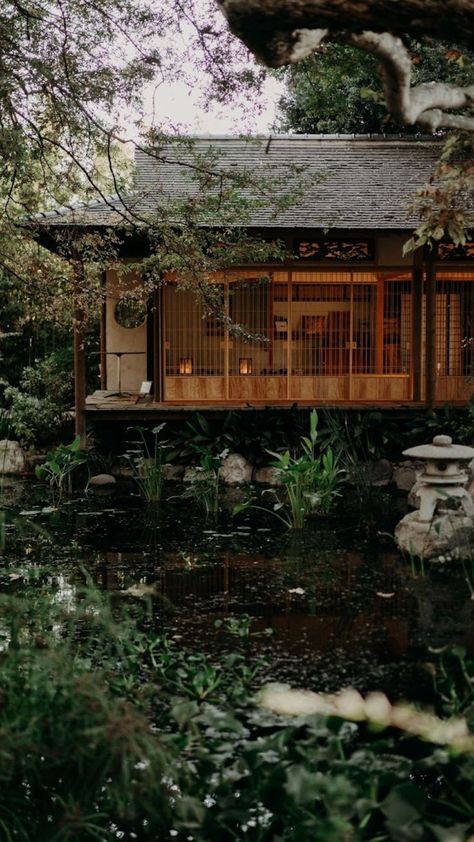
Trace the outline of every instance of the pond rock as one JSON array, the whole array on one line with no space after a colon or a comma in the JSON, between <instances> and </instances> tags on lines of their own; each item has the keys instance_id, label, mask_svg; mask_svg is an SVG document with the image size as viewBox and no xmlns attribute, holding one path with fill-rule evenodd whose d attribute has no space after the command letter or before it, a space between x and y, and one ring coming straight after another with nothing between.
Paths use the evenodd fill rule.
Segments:
<instances>
[{"instance_id":1,"label":"pond rock","mask_svg":"<svg viewBox=\"0 0 474 842\"><path fill-rule=\"evenodd\" d=\"M9 474L13 475L22 474L26 472L28 468L28 464L26 455L19 443L17 441L13 441L6 439L0 440L0 474Z\"/></svg>"},{"instance_id":2,"label":"pond rock","mask_svg":"<svg viewBox=\"0 0 474 842\"><path fill-rule=\"evenodd\" d=\"M249 483L252 477L252 467L248 462L243 455L236 453L231 453L223 459L219 472L220 479L227 485L241 485Z\"/></svg>"},{"instance_id":3,"label":"pond rock","mask_svg":"<svg viewBox=\"0 0 474 842\"><path fill-rule=\"evenodd\" d=\"M349 479L353 484L357 486L361 480L372 486L379 487L383 487L387 486L391 483L393 476L392 464L386 459L379 459L371 462L361 462L353 469L349 471Z\"/></svg>"},{"instance_id":4,"label":"pond rock","mask_svg":"<svg viewBox=\"0 0 474 842\"><path fill-rule=\"evenodd\" d=\"M256 470L254 474L254 481L257 483L272 487L280 487L283 485L280 473L277 468L270 466L265 466Z\"/></svg>"},{"instance_id":5,"label":"pond rock","mask_svg":"<svg viewBox=\"0 0 474 842\"><path fill-rule=\"evenodd\" d=\"M190 466L185 469L183 477L183 483L197 483L212 480L214 479L214 475L212 471L206 471L198 466Z\"/></svg>"},{"instance_id":6,"label":"pond rock","mask_svg":"<svg viewBox=\"0 0 474 842\"><path fill-rule=\"evenodd\" d=\"M474 459L469 463L467 471L469 479L467 487L467 490L474 502Z\"/></svg>"},{"instance_id":7,"label":"pond rock","mask_svg":"<svg viewBox=\"0 0 474 842\"><path fill-rule=\"evenodd\" d=\"M89 486L94 487L101 487L108 486L116 484L116 478L110 474L104 474L106 473L96 475L90 478L89 482Z\"/></svg>"},{"instance_id":8,"label":"pond rock","mask_svg":"<svg viewBox=\"0 0 474 842\"><path fill-rule=\"evenodd\" d=\"M420 521L419 511L408 513L400 522L395 529L395 539L398 546L403 552L418 558L443 561L448 560L470 558L474 544L474 519L465 515L462 511L448 511L436 515L431 522Z\"/></svg>"},{"instance_id":9,"label":"pond rock","mask_svg":"<svg viewBox=\"0 0 474 842\"><path fill-rule=\"evenodd\" d=\"M393 476L393 480L399 490L408 492L412 489L416 482L418 472L422 466L421 462L418 464L408 460L394 466Z\"/></svg>"},{"instance_id":10,"label":"pond rock","mask_svg":"<svg viewBox=\"0 0 474 842\"><path fill-rule=\"evenodd\" d=\"M170 481L178 481L182 479L186 468L182 465L175 465L167 463L162 466L162 475L165 480Z\"/></svg>"}]
</instances>

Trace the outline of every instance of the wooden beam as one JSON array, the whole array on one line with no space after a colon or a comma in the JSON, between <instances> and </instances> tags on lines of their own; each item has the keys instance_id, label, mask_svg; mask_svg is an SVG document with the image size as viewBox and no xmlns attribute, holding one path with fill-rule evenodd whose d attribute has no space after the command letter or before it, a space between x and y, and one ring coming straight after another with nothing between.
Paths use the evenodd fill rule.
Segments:
<instances>
[{"instance_id":1,"label":"wooden beam","mask_svg":"<svg viewBox=\"0 0 474 842\"><path fill-rule=\"evenodd\" d=\"M75 435L80 437L80 445L82 449L86 449L86 420L85 411L86 389L85 342L85 316L84 311L80 304L80 291L83 286L83 269L81 261L73 260L73 267L75 282L75 296L73 326L74 383L75 407Z\"/></svg>"},{"instance_id":2,"label":"wooden beam","mask_svg":"<svg viewBox=\"0 0 474 842\"><path fill-rule=\"evenodd\" d=\"M421 400L422 364L422 350L423 346L422 325L423 299L423 252L419 248L414 255L414 263L412 273L412 338L411 342L412 396L412 400L417 401Z\"/></svg>"},{"instance_id":3,"label":"wooden beam","mask_svg":"<svg viewBox=\"0 0 474 842\"><path fill-rule=\"evenodd\" d=\"M425 393L426 405L430 410L434 407L436 396L436 267L435 263L436 259L436 247L431 249L425 248L426 282L426 307L425 330L425 378L426 386Z\"/></svg>"}]
</instances>

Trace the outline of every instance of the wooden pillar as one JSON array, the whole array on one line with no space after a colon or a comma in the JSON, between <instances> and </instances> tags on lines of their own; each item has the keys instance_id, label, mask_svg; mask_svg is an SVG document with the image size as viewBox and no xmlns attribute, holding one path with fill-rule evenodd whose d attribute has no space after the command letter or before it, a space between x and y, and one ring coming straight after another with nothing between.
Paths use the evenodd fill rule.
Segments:
<instances>
[{"instance_id":1,"label":"wooden pillar","mask_svg":"<svg viewBox=\"0 0 474 842\"><path fill-rule=\"evenodd\" d=\"M80 293L83 286L83 267L80 261L74 259L73 263L75 294L73 325L74 384L75 404L75 435L80 437L80 445L83 450L86 446L86 427L85 410L86 388L85 343L85 316L84 311L80 304Z\"/></svg>"},{"instance_id":2,"label":"wooden pillar","mask_svg":"<svg viewBox=\"0 0 474 842\"><path fill-rule=\"evenodd\" d=\"M422 398L421 390L422 372L422 351L423 345L422 324L423 302L423 252L419 248L414 255L414 263L412 277L412 317L411 358L412 380L412 401L420 401Z\"/></svg>"},{"instance_id":3,"label":"wooden pillar","mask_svg":"<svg viewBox=\"0 0 474 842\"><path fill-rule=\"evenodd\" d=\"M425 331L425 371L426 393L426 404L429 409L433 408L436 397L436 268L435 264L436 258L436 248L434 247L430 250L425 247L426 283L426 308Z\"/></svg>"},{"instance_id":4,"label":"wooden pillar","mask_svg":"<svg viewBox=\"0 0 474 842\"><path fill-rule=\"evenodd\" d=\"M107 303L106 290L106 274L104 271L101 281L101 288L102 296L100 322L100 352L99 356L100 366L100 386L102 390L107 390L107 359L106 350L107 352L106 329Z\"/></svg>"},{"instance_id":5,"label":"wooden pillar","mask_svg":"<svg viewBox=\"0 0 474 842\"><path fill-rule=\"evenodd\" d=\"M384 374L384 302L385 282L383 274L379 274L377 280L376 321L376 373L381 375Z\"/></svg>"},{"instance_id":6,"label":"wooden pillar","mask_svg":"<svg viewBox=\"0 0 474 842\"><path fill-rule=\"evenodd\" d=\"M162 402L164 397L163 379L164 375L164 359L163 348L164 326L164 290L161 286L154 290L153 297L153 391L154 401L158 403Z\"/></svg>"}]
</instances>

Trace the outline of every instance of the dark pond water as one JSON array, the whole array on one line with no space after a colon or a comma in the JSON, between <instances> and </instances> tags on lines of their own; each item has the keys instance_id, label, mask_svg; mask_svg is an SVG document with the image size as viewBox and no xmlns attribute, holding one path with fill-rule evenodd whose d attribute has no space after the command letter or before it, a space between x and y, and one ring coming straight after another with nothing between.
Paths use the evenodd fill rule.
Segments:
<instances>
[{"instance_id":1,"label":"dark pond water","mask_svg":"<svg viewBox=\"0 0 474 842\"><path fill-rule=\"evenodd\" d=\"M129 490L65 501L55 509L36 485L25 483L4 487L2 499L2 553L0 559L0 589L20 589L35 578L55 589L58 601L73 602L87 570L98 586L112 592L115 599L149 599L153 625L186 645L214 653L244 643L250 658L259 653L268 656L268 678L321 690L333 690L351 684L363 691L380 688L392 695L423 700L430 682L424 666L432 649L456 642L474 650L474 603L471 597L471 569L461 566L413 572L412 565L396 552L390 533L403 512L403 500L381 493L376 508L378 521L369 533L356 501L343 500L335 517L315 520L300 534L288 532L269 514L248 511L236 521L229 513L235 501L231 492L223 501L224 509L217 521L207 520L186 501L173 498L158 507L148 506Z\"/></svg>"}]
</instances>

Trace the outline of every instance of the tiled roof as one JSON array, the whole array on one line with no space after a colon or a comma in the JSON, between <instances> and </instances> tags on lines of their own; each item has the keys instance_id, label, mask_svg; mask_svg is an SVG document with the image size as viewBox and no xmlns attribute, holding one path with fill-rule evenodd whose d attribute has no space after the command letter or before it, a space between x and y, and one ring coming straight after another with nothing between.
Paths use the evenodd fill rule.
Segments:
<instances>
[{"instance_id":1,"label":"tiled roof","mask_svg":"<svg viewBox=\"0 0 474 842\"><path fill-rule=\"evenodd\" d=\"M305 168L303 175L305 187L302 197L275 217L271 201L254 209L246 224L257 227L283 227L359 229L409 229L417 222L416 218L408 218L407 211L417 189L426 182L440 153L440 141L430 138L366 136L342 136L277 135L269 138L251 139L231 137L200 137L194 139L192 154L184 145L164 147L153 157L140 150L136 152L136 192L127 210L116 197L104 202L78 204L41 215L40 223L50 226L69 224L96 226L122 225L127 219L133 221L135 213L142 217L155 216L159 222L159 208L193 196L197 190L193 160L196 153L206 157L210 151L217 156L212 163L212 171L267 170L268 174L276 176L279 191L284 193L284 182L290 187L292 165Z\"/></svg>"}]
</instances>

